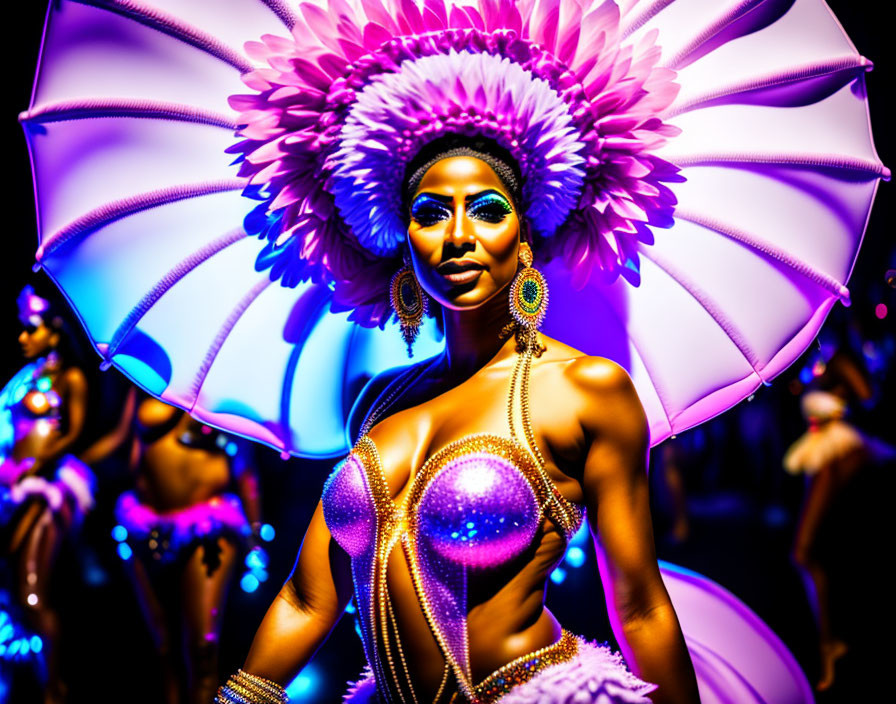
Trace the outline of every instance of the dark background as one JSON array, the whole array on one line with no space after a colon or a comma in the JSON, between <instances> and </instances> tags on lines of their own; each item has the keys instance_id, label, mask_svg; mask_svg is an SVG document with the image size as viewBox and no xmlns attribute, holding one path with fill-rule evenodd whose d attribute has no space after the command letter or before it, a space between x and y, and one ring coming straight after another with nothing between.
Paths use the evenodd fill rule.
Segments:
<instances>
[{"instance_id":1,"label":"dark background","mask_svg":"<svg viewBox=\"0 0 896 704\"><path fill-rule=\"evenodd\" d=\"M803 430L793 383L799 363L754 399L680 439L691 518L691 536L682 544L668 538L671 517L661 471L652 472L659 556L712 577L744 600L786 641L813 681L817 673L811 618L796 575L789 563L789 548L802 490L801 480L785 476L774 453L787 447ZM64 553L58 568L56 594L65 630L63 653L73 701L160 702L151 644L113 550L110 503L128 480L117 469L106 467L101 478L100 506L85 528L84 542L90 548ZM891 697L886 656L893 653L892 586L887 574L892 560L892 482L888 476L871 478L855 491L833 544L839 547L834 578L841 605L835 616L852 645L835 688L818 701L867 701ZM7 208L3 253L0 262L0 379L8 379L20 366L15 297L25 283L47 284L30 272L36 241L30 172L25 144L15 116L28 105L45 9L43 1L16 4L6 20L7 107L2 114L11 181L4 190ZM276 527L270 579L253 595L233 588L222 637L222 674L237 668L259 621L290 568L305 527L331 463L280 460L275 453L261 447L257 455L262 472L265 518ZM892 348L896 315L896 292L884 284L884 271L896 267L890 184L882 184L850 286L854 303L848 311L837 306L835 325L859 318L868 337ZM877 147L883 162L894 167L892 132L894 72L889 4L840 0L829 3L860 52L876 63L867 80ZM549 587L549 605L567 627L593 638L610 638L591 550L583 568L569 568L567 581ZM363 654L347 616L306 673L306 695L296 701L339 702L345 681L360 672ZM872 431L893 441L892 372L879 375L883 390L876 412L863 419ZM121 393L115 372L90 374L105 394ZM893 313L882 321L872 315L875 304L885 302ZM769 458L751 439L760 436L768 440ZM662 448L654 450L654 463L662 460Z\"/></svg>"}]
</instances>

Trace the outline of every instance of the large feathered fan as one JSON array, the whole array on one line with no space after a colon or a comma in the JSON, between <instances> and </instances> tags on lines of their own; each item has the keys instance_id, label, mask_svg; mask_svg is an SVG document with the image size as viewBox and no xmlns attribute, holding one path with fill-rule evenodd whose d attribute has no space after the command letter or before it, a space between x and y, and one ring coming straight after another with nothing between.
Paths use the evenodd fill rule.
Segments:
<instances>
[{"instance_id":1,"label":"large feathered fan","mask_svg":"<svg viewBox=\"0 0 896 704\"><path fill-rule=\"evenodd\" d=\"M654 443L723 411L781 372L807 347L835 301L843 300L879 178L887 176L871 144L863 76L868 68L822 0L651 0L615 3L589 0L424 0L332 0L323 6L275 0L55 0L50 6L32 102L22 118L33 162L40 236L38 261L71 301L101 356L151 392L206 422L299 455L328 456L345 451L342 421L356 387L372 373L401 362L404 352L397 330L356 325L385 324L390 248L389 220L377 193L369 192L369 215L352 190L366 166L358 151L381 163L383 142L355 143L338 125L378 124L355 97L359 89L430 61L434 72L455 53L476 52L515 61L542 99L530 103L550 118L554 106L571 105L571 121L542 133L560 152L534 137L529 152L557 171L530 189L530 215L542 224L535 265L553 257L545 272L552 291L545 331L587 352L611 357L630 371L647 411ZM461 84L419 90L469 105L450 114L431 104L433 119L464 130L476 120L511 142L494 109L475 112L499 93L470 94ZM416 132L395 136L397 161ZM439 349L432 332L417 351L422 357ZM572 210L559 228L550 219L564 209ZM426 105L403 92L401 105Z\"/></svg>"}]
</instances>

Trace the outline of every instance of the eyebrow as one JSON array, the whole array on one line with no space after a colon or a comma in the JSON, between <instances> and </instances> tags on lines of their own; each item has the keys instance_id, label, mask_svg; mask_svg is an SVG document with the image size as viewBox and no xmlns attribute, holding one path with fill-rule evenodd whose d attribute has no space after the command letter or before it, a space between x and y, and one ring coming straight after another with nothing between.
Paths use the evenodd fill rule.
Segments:
<instances>
[{"instance_id":1,"label":"eyebrow","mask_svg":"<svg viewBox=\"0 0 896 704\"><path fill-rule=\"evenodd\" d=\"M424 197L436 200L444 204L449 205L453 200L453 196L433 193L425 191L419 194L414 200L414 204L419 199ZM495 189L487 189L476 193L467 195L464 199L465 203L469 203L484 196L494 194L506 200L508 200L504 195Z\"/></svg>"}]
</instances>

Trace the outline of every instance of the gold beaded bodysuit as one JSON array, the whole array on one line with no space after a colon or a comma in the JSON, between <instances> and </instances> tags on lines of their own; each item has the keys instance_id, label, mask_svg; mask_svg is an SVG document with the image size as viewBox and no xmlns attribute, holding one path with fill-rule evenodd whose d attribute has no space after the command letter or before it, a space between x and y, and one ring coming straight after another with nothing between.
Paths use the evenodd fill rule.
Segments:
<instances>
[{"instance_id":1,"label":"gold beaded bodysuit","mask_svg":"<svg viewBox=\"0 0 896 704\"><path fill-rule=\"evenodd\" d=\"M566 501L549 477L531 431L527 403L523 403L523 426L530 449L524 446L514 432L512 410L518 378L522 370L521 396L527 397L531 354L521 354L512 375L508 406L510 437L477 433L452 443L432 455L412 478L407 498L399 505L392 499L376 444L366 433L378 412L372 413L350 455L334 469L323 490L324 517L334 538L350 557L366 657L378 684L377 691L385 701L418 702L401 646L386 577L388 559L397 543L401 543L421 608L445 659L445 672L435 702L441 699L451 672L462 695L472 702L492 702L521 679L520 671L530 676L547 665L575 655L577 639L565 633L559 642L525 658L526 664L511 663L475 687L472 681L468 650L466 589L468 571L493 569L507 563L530 546L545 516L551 519L569 540L582 523L583 509Z\"/></svg>"}]
</instances>

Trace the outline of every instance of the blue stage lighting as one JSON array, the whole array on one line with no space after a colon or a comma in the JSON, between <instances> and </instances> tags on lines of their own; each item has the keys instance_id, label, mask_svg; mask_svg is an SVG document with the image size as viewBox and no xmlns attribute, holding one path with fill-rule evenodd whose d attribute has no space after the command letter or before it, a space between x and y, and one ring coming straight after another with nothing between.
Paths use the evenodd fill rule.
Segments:
<instances>
[{"instance_id":1,"label":"blue stage lighting","mask_svg":"<svg viewBox=\"0 0 896 704\"><path fill-rule=\"evenodd\" d=\"M252 593L256 591L259 585L259 581L257 577L251 573L247 573L241 578L240 585L244 592L248 593Z\"/></svg>"},{"instance_id":2,"label":"blue stage lighting","mask_svg":"<svg viewBox=\"0 0 896 704\"><path fill-rule=\"evenodd\" d=\"M287 694L291 702L311 701L319 689L320 675L316 666L313 663L306 666L301 672L286 688Z\"/></svg>"},{"instance_id":3,"label":"blue stage lighting","mask_svg":"<svg viewBox=\"0 0 896 704\"><path fill-rule=\"evenodd\" d=\"M586 556L584 550L577 546L573 546L568 551L566 557L566 562L572 567L577 568L582 566L586 560Z\"/></svg>"},{"instance_id":4,"label":"blue stage lighting","mask_svg":"<svg viewBox=\"0 0 896 704\"><path fill-rule=\"evenodd\" d=\"M262 570L267 567L268 563L267 555L261 549L254 549L249 552L245 559L245 563L246 567L253 571Z\"/></svg>"}]
</instances>

